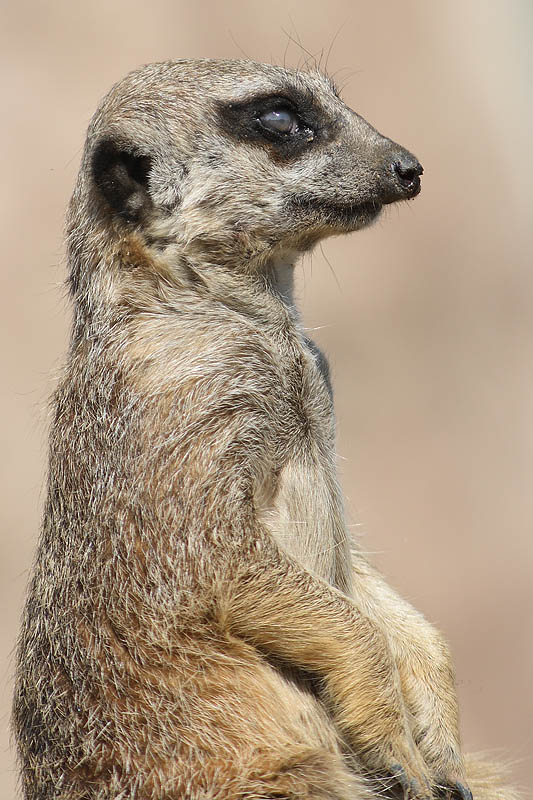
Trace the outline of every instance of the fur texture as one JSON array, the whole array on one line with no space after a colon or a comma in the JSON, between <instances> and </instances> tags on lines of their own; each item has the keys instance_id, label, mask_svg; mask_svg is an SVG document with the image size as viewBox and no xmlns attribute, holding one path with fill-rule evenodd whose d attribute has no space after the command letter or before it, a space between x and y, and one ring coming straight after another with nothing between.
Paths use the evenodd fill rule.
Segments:
<instances>
[{"instance_id":1,"label":"fur texture","mask_svg":"<svg viewBox=\"0 0 533 800\"><path fill-rule=\"evenodd\" d=\"M42 534L21 633L14 719L26 800L304 800L367 800L380 796L469 798L469 782L476 800L512 800L490 773L464 767L459 745L457 706L449 650L438 632L384 583L349 541L335 468L333 407L326 360L304 333L291 295L294 260L324 236L356 230L375 220L383 204L412 197L419 191L421 168L416 159L344 106L325 76L252 63L204 60L149 65L127 76L105 99L92 121L68 220L68 247L74 318L70 353L53 402L48 495Z\"/></svg>"}]
</instances>

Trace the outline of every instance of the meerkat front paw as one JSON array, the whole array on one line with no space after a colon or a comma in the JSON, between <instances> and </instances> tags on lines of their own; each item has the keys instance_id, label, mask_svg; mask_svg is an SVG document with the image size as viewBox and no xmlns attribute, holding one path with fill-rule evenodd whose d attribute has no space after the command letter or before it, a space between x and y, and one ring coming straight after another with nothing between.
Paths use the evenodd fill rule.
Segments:
<instances>
[{"instance_id":1,"label":"meerkat front paw","mask_svg":"<svg viewBox=\"0 0 533 800\"><path fill-rule=\"evenodd\" d=\"M437 788L437 796L446 800L473 800L472 793L467 784L464 767L461 756L457 755L448 760L453 763L449 764L445 767L440 766L436 770L434 764L432 770L434 782Z\"/></svg>"},{"instance_id":2,"label":"meerkat front paw","mask_svg":"<svg viewBox=\"0 0 533 800\"><path fill-rule=\"evenodd\" d=\"M431 773L413 742L408 734L404 734L401 738L395 737L390 740L384 752L379 753L378 758L385 767L384 774L376 764L374 768L374 774L379 775L380 782L385 790L390 789L399 793L407 800L430 800L433 796L433 783ZM375 759L369 759L370 764Z\"/></svg>"},{"instance_id":3,"label":"meerkat front paw","mask_svg":"<svg viewBox=\"0 0 533 800\"><path fill-rule=\"evenodd\" d=\"M446 784L448 785L438 787L439 791L439 796L447 800L473 800L473 795L469 788L464 784L454 779Z\"/></svg>"},{"instance_id":4,"label":"meerkat front paw","mask_svg":"<svg viewBox=\"0 0 533 800\"><path fill-rule=\"evenodd\" d=\"M401 653L395 653L402 693L411 722L411 730L418 749L431 774L433 785L437 787L438 795L453 800L472 800L472 795L468 787L460 748L458 712L452 665L448 646L439 633L429 626L426 630L425 648L403 644Z\"/></svg>"},{"instance_id":5,"label":"meerkat front paw","mask_svg":"<svg viewBox=\"0 0 533 800\"><path fill-rule=\"evenodd\" d=\"M406 800L431 800L435 783L432 770L426 763L412 736L408 711L401 695L395 688L396 673L389 674L387 686L383 686L386 672L384 668L365 692L355 692L337 716L339 726L350 749L370 779L376 781L381 791L399 793ZM362 711L366 719L361 721Z\"/></svg>"}]
</instances>

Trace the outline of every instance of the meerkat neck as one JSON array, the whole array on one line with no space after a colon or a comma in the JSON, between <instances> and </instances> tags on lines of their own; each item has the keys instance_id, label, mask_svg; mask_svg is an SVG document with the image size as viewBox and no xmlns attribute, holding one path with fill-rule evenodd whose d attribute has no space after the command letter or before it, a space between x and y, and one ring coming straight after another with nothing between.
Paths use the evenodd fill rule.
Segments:
<instances>
[{"instance_id":1,"label":"meerkat neck","mask_svg":"<svg viewBox=\"0 0 533 800\"><path fill-rule=\"evenodd\" d=\"M273 289L280 297L289 309L295 309L294 292L294 271L297 254L292 252L287 252L273 257L267 262L265 273L268 281Z\"/></svg>"}]
</instances>

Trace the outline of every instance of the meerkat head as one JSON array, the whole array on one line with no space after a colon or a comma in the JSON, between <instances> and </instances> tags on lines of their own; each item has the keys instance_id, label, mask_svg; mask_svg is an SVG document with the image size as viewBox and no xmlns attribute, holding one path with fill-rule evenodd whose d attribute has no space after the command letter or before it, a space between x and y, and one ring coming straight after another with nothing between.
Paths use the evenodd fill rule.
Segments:
<instances>
[{"instance_id":1,"label":"meerkat head","mask_svg":"<svg viewBox=\"0 0 533 800\"><path fill-rule=\"evenodd\" d=\"M420 191L421 166L413 155L381 134L342 102L329 79L318 72L305 73L247 61L186 60L145 66L128 76L107 95L91 124L77 196L89 204L91 214L121 235L135 230L147 245L174 259L181 253L210 263L260 266L274 253L304 251L324 236L357 230L374 221L385 204L414 197Z\"/></svg>"}]
</instances>

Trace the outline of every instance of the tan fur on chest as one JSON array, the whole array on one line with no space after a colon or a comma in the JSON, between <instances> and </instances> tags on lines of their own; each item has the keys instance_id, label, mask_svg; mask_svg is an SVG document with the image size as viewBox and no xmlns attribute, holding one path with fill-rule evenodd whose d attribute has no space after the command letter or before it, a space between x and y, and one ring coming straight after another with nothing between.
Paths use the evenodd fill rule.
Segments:
<instances>
[{"instance_id":1,"label":"tan fur on chest","mask_svg":"<svg viewBox=\"0 0 533 800\"><path fill-rule=\"evenodd\" d=\"M278 479L276 492L270 503L263 503L258 510L259 519L264 523L280 547L311 573L346 592L350 591L350 552L343 521L342 501L335 477L332 473L330 465L314 453L289 461L282 469Z\"/></svg>"}]
</instances>

